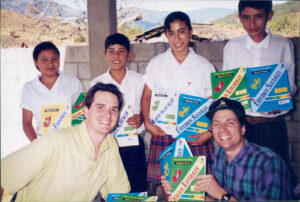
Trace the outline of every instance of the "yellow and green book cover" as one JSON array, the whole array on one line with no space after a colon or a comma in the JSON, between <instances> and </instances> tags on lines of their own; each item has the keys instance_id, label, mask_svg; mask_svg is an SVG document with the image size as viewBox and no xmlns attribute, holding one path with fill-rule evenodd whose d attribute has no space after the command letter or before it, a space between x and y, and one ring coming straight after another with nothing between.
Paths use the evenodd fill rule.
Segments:
<instances>
[{"instance_id":1,"label":"yellow and green book cover","mask_svg":"<svg viewBox=\"0 0 300 202\"><path fill-rule=\"evenodd\" d=\"M248 91L248 87L246 75L246 67L241 67L235 69L218 72L211 73L211 81L213 100L216 100L222 97L233 99L240 102L243 106L246 109L250 108L250 96Z\"/></svg>"},{"instance_id":2,"label":"yellow and green book cover","mask_svg":"<svg viewBox=\"0 0 300 202\"><path fill-rule=\"evenodd\" d=\"M143 201L156 201L158 200L158 196L136 196L125 194L121 194L117 201L123 202L124 201L138 202Z\"/></svg>"},{"instance_id":3,"label":"yellow and green book cover","mask_svg":"<svg viewBox=\"0 0 300 202\"><path fill-rule=\"evenodd\" d=\"M75 102L72 108L72 126L77 125L75 124L80 124L84 119L84 114L83 109L85 106L86 93L81 93Z\"/></svg>"},{"instance_id":4,"label":"yellow and green book cover","mask_svg":"<svg viewBox=\"0 0 300 202\"><path fill-rule=\"evenodd\" d=\"M71 104L58 104L56 105L43 105L41 108L42 131L42 135L46 134L50 132L59 128L70 127L71 125Z\"/></svg>"},{"instance_id":5,"label":"yellow and green book cover","mask_svg":"<svg viewBox=\"0 0 300 202\"><path fill-rule=\"evenodd\" d=\"M204 201L205 197L205 192L203 191L199 193L194 190L194 183L196 182L195 177L206 173L206 156L194 156L192 157L173 157L171 161L171 173L170 180L172 188L171 190L171 194L169 197L169 201Z\"/></svg>"}]
</instances>

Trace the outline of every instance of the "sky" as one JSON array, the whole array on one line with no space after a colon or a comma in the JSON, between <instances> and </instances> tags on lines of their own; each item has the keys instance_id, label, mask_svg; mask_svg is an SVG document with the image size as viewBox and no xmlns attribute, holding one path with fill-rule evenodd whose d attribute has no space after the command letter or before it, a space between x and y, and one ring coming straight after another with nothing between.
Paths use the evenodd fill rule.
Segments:
<instances>
[{"instance_id":1,"label":"sky","mask_svg":"<svg viewBox=\"0 0 300 202\"><path fill-rule=\"evenodd\" d=\"M117 0L117 1L122 3L124 7L129 7L131 6L145 9L165 11L172 11L177 10L186 11L190 11L198 9L207 8L237 8L238 2L238 0L220 0L216 1L212 0ZM82 8L82 9L86 8L86 1L88 0L59 0L59 2L59 3L67 5L74 8ZM273 0L273 4L283 3L287 1L275 1Z\"/></svg>"}]
</instances>

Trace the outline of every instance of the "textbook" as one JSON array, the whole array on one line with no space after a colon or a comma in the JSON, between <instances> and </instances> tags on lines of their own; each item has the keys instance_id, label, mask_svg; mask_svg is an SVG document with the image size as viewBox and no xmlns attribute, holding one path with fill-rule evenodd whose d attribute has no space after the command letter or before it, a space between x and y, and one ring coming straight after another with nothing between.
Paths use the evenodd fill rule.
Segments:
<instances>
[{"instance_id":1,"label":"textbook","mask_svg":"<svg viewBox=\"0 0 300 202\"><path fill-rule=\"evenodd\" d=\"M170 180L170 169L171 161L172 157L189 157L193 156L191 151L185 138L180 138L170 145L164 150L161 153L159 157L159 159L161 167L161 171L162 175L166 176L166 178L169 182Z\"/></svg>"},{"instance_id":2,"label":"textbook","mask_svg":"<svg viewBox=\"0 0 300 202\"><path fill-rule=\"evenodd\" d=\"M195 156L193 157L173 157L171 161L171 187L172 185L171 193L169 197L169 201L204 201L205 197L204 191L200 192L195 192L193 184L196 182L195 177L206 173L206 156Z\"/></svg>"},{"instance_id":3,"label":"textbook","mask_svg":"<svg viewBox=\"0 0 300 202\"><path fill-rule=\"evenodd\" d=\"M208 111L209 110L209 106L212 104L213 100L206 98L200 97L184 94L180 94L179 97L179 102L177 118L176 133L172 136L175 138L185 138L188 140L194 140L195 138L188 137L191 135L195 135L206 131L209 129L209 125L210 121L205 115Z\"/></svg>"},{"instance_id":4,"label":"textbook","mask_svg":"<svg viewBox=\"0 0 300 202\"><path fill-rule=\"evenodd\" d=\"M118 125L114 131L113 132L113 136L115 136L120 147L129 146L139 145L139 143L137 129L136 129L129 125L127 123L128 118L134 115L132 107L129 105L125 105L122 110L119 121Z\"/></svg>"},{"instance_id":5,"label":"textbook","mask_svg":"<svg viewBox=\"0 0 300 202\"><path fill-rule=\"evenodd\" d=\"M242 104L245 109L249 109L250 107L250 99L249 101L250 96L248 91L248 87L246 75L246 67L242 67L234 69L218 72L211 73L211 78L212 90L213 100L216 100L222 97L224 97L232 99L238 101Z\"/></svg>"},{"instance_id":6,"label":"textbook","mask_svg":"<svg viewBox=\"0 0 300 202\"><path fill-rule=\"evenodd\" d=\"M41 106L41 110L42 130L42 135L47 134L47 133L57 129L60 128L66 127L70 127L71 125L71 104L59 104L55 105L45 105Z\"/></svg>"},{"instance_id":7,"label":"textbook","mask_svg":"<svg viewBox=\"0 0 300 202\"><path fill-rule=\"evenodd\" d=\"M157 125L169 135L174 135L176 132L177 111L178 107L178 93L176 92L169 92L161 90L153 90L152 92L150 108L150 120L151 124L153 124Z\"/></svg>"},{"instance_id":8,"label":"textbook","mask_svg":"<svg viewBox=\"0 0 300 202\"><path fill-rule=\"evenodd\" d=\"M84 120L84 114L83 109L85 106L86 93L81 93L75 102L72 108L72 126L79 124Z\"/></svg>"},{"instance_id":9,"label":"textbook","mask_svg":"<svg viewBox=\"0 0 300 202\"><path fill-rule=\"evenodd\" d=\"M158 200L158 196L136 196L125 194L121 194L117 201L123 202L124 201L132 201L136 202L143 201L156 201Z\"/></svg>"},{"instance_id":10,"label":"textbook","mask_svg":"<svg viewBox=\"0 0 300 202\"><path fill-rule=\"evenodd\" d=\"M286 67L284 63L279 63L281 64L276 64L267 66L255 67L248 67L247 70L248 87L250 95L251 107L251 112L269 112L273 110L273 109L286 110L293 108L289 82L288 75Z\"/></svg>"},{"instance_id":11,"label":"textbook","mask_svg":"<svg viewBox=\"0 0 300 202\"><path fill-rule=\"evenodd\" d=\"M119 200L117 199L119 199L121 195L137 196L147 196L147 192L137 192L133 193L109 193L107 197L107 200L105 201L110 202L115 202Z\"/></svg>"}]
</instances>

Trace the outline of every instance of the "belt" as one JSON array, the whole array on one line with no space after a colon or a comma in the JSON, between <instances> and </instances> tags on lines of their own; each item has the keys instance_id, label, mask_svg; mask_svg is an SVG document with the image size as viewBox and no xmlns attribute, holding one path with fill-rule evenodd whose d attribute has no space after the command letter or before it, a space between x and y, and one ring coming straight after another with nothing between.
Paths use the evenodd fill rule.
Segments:
<instances>
[{"instance_id":1,"label":"belt","mask_svg":"<svg viewBox=\"0 0 300 202\"><path fill-rule=\"evenodd\" d=\"M281 116L273 117L258 117L246 116L246 120L251 124L255 124L269 122L282 120L282 117Z\"/></svg>"}]
</instances>

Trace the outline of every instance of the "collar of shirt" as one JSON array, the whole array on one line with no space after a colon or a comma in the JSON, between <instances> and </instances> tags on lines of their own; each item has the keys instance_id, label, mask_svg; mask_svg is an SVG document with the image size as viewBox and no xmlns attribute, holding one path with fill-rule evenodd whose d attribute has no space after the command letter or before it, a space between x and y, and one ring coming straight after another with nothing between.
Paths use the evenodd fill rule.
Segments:
<instances>
[{"instance_id":1,"label":"collar of shirt","mask_svg":"<svg viewBox=\"0 0 300 202\"><path fill-rule=\"evenodd\" d=\"M248 49L252 47L256 47L261 48L261 47L268 48L268 47L270 43L271 35L272 35L270 30L268 29L266 29L267 36L260 42L258 43L254 42L248 34L246 37L246 46Z\"/></svg>"},{"instance_id":2,"label":"collar of shirt","mask_svg":"<svg viewBox=\"0 0 300 202\"><path fill-rule=\"evenodd\" d=\"M127 66L126 68L126 72L125 76L122 81L121 84L117 83L112 77L110 73L110 67L107 71L106 74L109 79L114 82L115 86L116 84L117 86L120 90L122 85L125 81L126 82L127 79L130 73L128 70Z\"/></svg>"},{"instance_id":3,"label":"collar of shirt","mask_svg":"<svg viewBox=\"0 0 300 202\"><path fill-rule=\"evenodd\" d=\"M245 156L247 155L249 148L249 143L245 138L244 140L244 144L242 148L239 152L232 160L230 163L231 164L237 164L241 161L242 161ZM224 162L226 162L226 164L229 164L228 161L227 157L224 150L222 149L221 157Z\"/></svg>"},{"instance_id":4,"label":"collar of shirt","mask_svg":"<svg viewBox=\"0 0 300 202\"><path fill-rule=\"evenodd\" d=\"M172 48L171 47L167 50L167 54L172 58L171 60L175 61L176 64L181 65L182 65L188 61L190 57L191 57L195 54L196 54L194 50L190 47L189 48L189 52L187 56L184 61L180 64L178 62L172 52Z\"/></svg>"},{"instance_id":5,"label":"collar of shirt","mask_svg":"<svg viewBox=\"0 0 300 202\"><path fill-rule=\"evenodd\" d=\"M85 121L83 121L79 126L78 124L79 130L79 138L83 149L86 153L90 159L94 159L95 151L95 146L94 146L90 137L88 133L87 128ZM100 146L100 148L98 158L97 160L99 160L99 156L100 156L102 155L100 154L109 149L109 143L108 139L112 136L108 134L102 142Z\"/></svg>"},{"instance_id":6,"label":"collar of shirt","mask_svg":"<svg viewBox=\"0 0 300 202\"><path fill-rule=\"evenodd\" d=\"M59 84L59 83L63 78L64 80L63 76L64 78L64 73L63 73L60 71L58 71L59 74L57 79L51 89L48 89L40 80L41 74L39 75L35 78L35 82L34 83L35 87L40 88L42 88L44 92L45 91L49 92L54 92Z\"/></svg>"}]
</instances>

